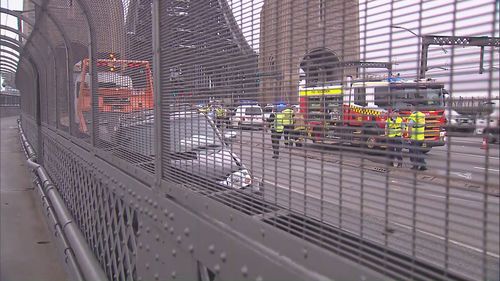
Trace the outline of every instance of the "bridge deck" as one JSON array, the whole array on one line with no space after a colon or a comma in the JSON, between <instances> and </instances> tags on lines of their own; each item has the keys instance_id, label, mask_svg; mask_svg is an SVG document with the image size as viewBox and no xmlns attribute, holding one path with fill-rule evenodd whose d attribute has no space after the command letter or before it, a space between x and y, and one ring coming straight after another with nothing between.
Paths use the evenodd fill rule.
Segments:
<instances>
[{"instance_id":1,"label":"bridge deck","mask_svg":"<svg viewBox=\"0 0 500 281\"><path fill-rule=\"evenodd\" d=\"M0 280L4 281L19 280L67 280L67 276L64 270L63 264L56 252L56 246L53 242L37 200L39 200L31 182L31 176L26 168L24 155L21 149L18 136L16 116L0 118L0 214L0 257Z\"/></svg>"}]
</instances>

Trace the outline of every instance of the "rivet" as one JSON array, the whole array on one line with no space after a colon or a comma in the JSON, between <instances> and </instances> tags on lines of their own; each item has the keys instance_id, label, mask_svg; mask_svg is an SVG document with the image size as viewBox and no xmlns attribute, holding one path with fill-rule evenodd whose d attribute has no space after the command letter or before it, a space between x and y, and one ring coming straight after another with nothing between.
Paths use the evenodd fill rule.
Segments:
<instances>
[{"instance_id":1,"label":"rivet","mask_svg":"<svg viewBox=\"0 0 500 281\"><path fill-rule=\"evenodd\" d=\"M265 231L266 230L262 229L259 231L261 232L261 236L264 237L265 237Z\"/></svg>"},{"instance_id":2,"label":"rivet","mask_svg":"<svg viewBox=\"0 0 500 281\"><path fill-rule=\"evenodd\" d=\"M176 257L174 256L176 256L176 251L174 248L172 251L172 256Z\"/></svg>"},{"instance_id":3,"label":"rivet","mask_svg":"<svg viewBox=\"0 0 500 281\"><path fill-rule=\"evenodd\" d=\"M164 209L164 211L163 211L166 217L167 215L168 217L169 212L168 214L168 209Z\"/></svg>"},{"instance_id":4,"label":"rivet","mask_svg":"<svg viewBox=\"0 0 500 281\"><path fill-rule=\"evenodd\" d=\"M154 221L157 221L158 220L157 215L154 215L153 218Z\"/></svg>"},{"instance_id":5,"label":"rivet","mask_svg":"<svg viewBox=\"0 0 500 281\"><path fill-rule=\"evenodd\" d=\"M215 247L213 244L209 246L208 249L211 254L213 254L215 251Z\"/></svg>"},{"instance_id":6,"label":"rivet","mask_svg":"<svg viewBox=\"0 0 500 281\"><path fill-rule=\"evenodd\" d=\"M157 272L154 276L155 279L158 280L159 280L159 275Z\"/></svg>"},{"instance_id":7,"label":"rivet","mask_svg":"<svg viewBox=\"0 0 500 281\"><path fill-rule=\"evenodd\" d=\"M139 194L137 197L138 202L139 201L143 200L142 199L142 198Z\"/></svg>"},{"instance_id":8,"label":"rivet","mask_svg":"<svg viewBox=\"0 0 500 281\"><path fill-rule=\"evenodd\" d=\"M146 263L145 265L146 269L149 269L150 267L149 263Z\"/></svg>"},{"instance_id":9,"label":"rivet","mask_svg":"<svg viewBox=\"0 0 500 281\"><path fill-rule=\"evenodd\" d=\"M156 241L159 241L160 239L160 237L158 233L155 237Z\"/></svg>"},{"instance_id":10,"label":"rivet","mask_svg":"<svg viewBox=\"0 0 500 281\"><path fill-rule=\"evenodd\" d=\"M176 277L176 272L174 271L171 273L171 276L174 280Z\"/></svg>"},{"instance_id":11,"label":"rivet","mask_svg":"<svg viewBox=\"0 0 500 281\"><path fill-rule=\"evenodd\" d=\"M189 228L185 228L184 231L185 236L189 236L190 231Z\"/></svg>"},{"instance_id":12,"label":"rivet","mask_svg":"<svg viewBox=\"0 0 500 281\"><path fill-rule=\"evenodd\" d=\"M304 258L307 258L308 257L308 253L307 249L304 248L303 250L303 254Z\"/></svg>"},{"instance_id":13,"label":"rivet","mask_svg":"<svg viewBox=\"0 0 500 281\"><path fill-rule=\"evenodd\" d=\"M191 243L191 246L190 244L188 248L189 252L193 253L194 251L194 247Z\"/></svg>"},{"instance_id":14,"label":"rivet","mask_svg":"<svg viewBox=\"0 0 500 281\"><path fill-rule=\"evenodd\" d=\"M165 230L169 229L168 228L168 222L165 222L164 225L163 225Z\"/></svg>"},{"instance_id":15,"label":"rivet","mask_svg":"<svg viewBox=\"0 0 500 281\"><path fill-rule=\"evenodd\" d=\"M146 245L146 251L149 252L150 250L150 249L149 245Z\"/></svg>"},{"instance_id":16,"label":"rivet","mask_svg":"<svg viewBox=\"0 0 500 281\"><path fill-rule=\"evenodd\" d=\"M174 215L175 214L171 213L169 215L170 220L173 220L174 219Z\"/></svg>"},{"instance_id":17,"label":"rivet","mask_svg":"<svg viewBox=\"0 0 500 281\"><path fill-rule=\"evenodd\" d=\"M217 273L219 273L220 269L220 265L218 264L217 263L214 267L214 271Z\"/></svg>"},{"instance_id":18,"label":"rivet","mask_svg":"<svg viewBox=\"0 0 500 281\"><path fill-rule=\"evenodd\" d=\"M263 281L263 278L261 276L257 276L256 279L256 281Z\"/></svg>"},{"instance_id":19,"label":"rivet","mask_svg":"<svg viewBox=\"0 0 500 281\"><path fill-rule=\"evenodd\" d=\"M159 207L158 206L157 202L155 202L154 201L153 206L155 209Z\"/></svg>"},{"instance_id":20,"label":"rivet","mask_svg":"<svg viewBox=\"0 0 500 281\"><path fill-rule=\"evenodd\" d=\"M224 262L226 261L227 257L226 253L224 252L223 251L220 255L220 259Z\"/></svg>"},{"instance_id":21,"label":"rivet","mask_svg":"<svg viewBox=\"0 0 500 281\"><path fill-rule=\"evenodd\" d=\"M174 233L174 227L170 227L170 229L169 229L171 234L173 235Z\"/></svg>"},{"instance_id":22,"label":"rivet","mask_svg":"<svg viewBox=\"0 0 500 281\"><path fill-rule=\"evenodd\" d=\"M246 277L248 273L248 269L247 266L243 266L241 269L241 271L244 277L245 276Z\"/></svg>"},{"instance_id":23,"label":"rivet","mask_svg":"<svg viewBox=\"0 0 500 281\"><path fill-rule=\"evenodd\" d=\"M176 240L178 241L176 242L180 244L182 241L182 237L179 235L178 235Z\"/></svg>"},{"instance_id":24,"label":"rivet","mask_svg":"<svg viewBox=\"0 0 500 281\"><path fill-rule=\"evenodd\" d=\"M146 233L150 233L150 227L148 227L150 226L146 227L145 231L146 229Z\"/></svg>"},{"instance_id":25,"label":"rivet","mask_svg":"<svg viewBox=\"0 0 500 281\"><path fill-rule=\"evenodd\" d=\"M156 254L155 256L155 260L158 261L159 259L159 254Z\"/></svg>"}]
</instances>

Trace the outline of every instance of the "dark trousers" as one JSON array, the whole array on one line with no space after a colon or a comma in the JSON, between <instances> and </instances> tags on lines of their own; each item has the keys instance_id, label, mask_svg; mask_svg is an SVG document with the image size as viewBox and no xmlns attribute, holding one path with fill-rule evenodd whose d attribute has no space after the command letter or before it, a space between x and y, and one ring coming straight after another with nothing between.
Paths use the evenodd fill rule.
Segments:
<instances>
[{"instance_id":1,"label":"dark trousers","mask_svg":"<svg viewBox=\"0 0 500 281\"><path fill-rule=\"evenodd\" d=\"M396 162L398 166L401 166L403 162L402 153L402 141L400 137L392 137L387 139L387 153L392 165L394 164L394 160L397 159L397 162Z\"/></svg>"},{"instance_id":2,"label":"dark trousers","mask_svg":"<svg viewBox=\"0 0 500 281\"><path fill-rule=\"evenodd\" d=\"M284 134L281 132L277 132L273 129L272 131L271 129L271 137L273 153L275 155L279 155L279 145L281 137Z\"/></svg>"},{"instance_id":3,"label":"dark trousers","mask_svg":"<svg viewBox=\"0 0 500 281\"><path fill-rule=\"evenodd\" d=\"M216 125L219 129L220 128L224 126L224 118L222 117L216 117Z\"/></svg>"},{"instance_id":4,"label":"dark trousers","mask_svg":"<svg viewBox=\"0 0 500 281\"><path fill-rule=\"evenodd\" d=\"M293 132L293 125L284 125L284 133L283 131L284 137L284 141L285 145L287 145L291 144L291 136Z\"/></svg>"},{"instance_id":5,"label":"dark trousers","mask_svg":"<svg viewBox=\"0 0 500 281\"><path fill-rule=\"evenodd\" d=\"M424 142L425 141L411 140L410 145L410 162L411 160L413 166L416 167L426 167L425 156L422 146Z\"/></svg>"}]
</instances>

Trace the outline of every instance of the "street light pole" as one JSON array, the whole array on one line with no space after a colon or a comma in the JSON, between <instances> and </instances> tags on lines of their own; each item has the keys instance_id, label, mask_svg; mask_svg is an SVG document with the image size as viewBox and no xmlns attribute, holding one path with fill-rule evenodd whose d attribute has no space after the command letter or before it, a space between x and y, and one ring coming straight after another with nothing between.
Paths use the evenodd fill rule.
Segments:
<instances>
[{"instance_id":1,"label":"street light pole","mask_svg":"<svg viewBox=\"0 0 500 281\"><path fill-rule=\"evenodd\" d=\"M390 25L391 28L395 28L404 30L410 33L416 37L422 42L420 42L419 51L420 55L418 65L417 74L417 78L420 79L424 79L425 77L425 72L430 69L428 68L427 67L428 51L429 45L424 43L424 39L429 36L424 36L416 34L416 33L409 29L401 26L395 25ZM445 50L443 46L441 46L442 51L446 54L447 54L446 48Z\"/></svg>"}]
</instances>

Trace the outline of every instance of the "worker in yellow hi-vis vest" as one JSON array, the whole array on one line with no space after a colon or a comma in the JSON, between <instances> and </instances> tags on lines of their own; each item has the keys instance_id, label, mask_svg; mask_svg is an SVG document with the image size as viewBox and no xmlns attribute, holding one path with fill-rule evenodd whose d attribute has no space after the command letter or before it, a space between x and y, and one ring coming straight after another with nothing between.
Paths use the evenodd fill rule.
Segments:
<instances>
[{"instance_id":1,"label":"worker in yellow hi-vis vest","mask_svg":"<svg viewBox=\"0 0 500 281\"><path fill-rule=\"evenodd\" d=\"M293 121L294 113L292 108L290 104L288 104L286 108L281 112L283 115L282 123L284 127L284 132L283 130L284 137L284 141L285 145L288 145L293 144L291 139L293 132Z\"/></svg>"},{"instance_id":2,"label":"worker in yellow hi-vis vest","mask_svg":"<svg viewBox=\"0 0 500 281\"><path fill-rule=\"evenodd\" d=\"M284 129L284 121L285 117L283 113L282 112L274 111L273 109L273 111L267 121L268 121L271 127L271 137L273 153L273 158L278 160L279 156L279 149L281 136L283 135Z\"/></svg>"},{"instance_id":3,"label":"worker in yellow hi-vis vest","mask_svg":"<svg viewBox=\"0 0 500 281\"><path fill-rule=\"evenodd\" d=\"M410 159L412 163L412 169L417 170L427 170L425 159L425 155L423 151L423 146L425 138L425 124L426 126L425 114L413 108L412 107L412 112L409 118L408 129L410 140Z\"/></svg>"},{"instance_id":4,"label":"worker in yellow hi-vis vest","mask_svg":"<svg viewBox=\"0 0 500 281\"><path fill-rule=\"evenodd\" d=\"M390 160L390 166L402 167L403 162L402 153L402 132L403 120L399 115L399 111L393 111L387 119L386 122L387 149L387 153Z\"/></svg>"}]
</instances>

